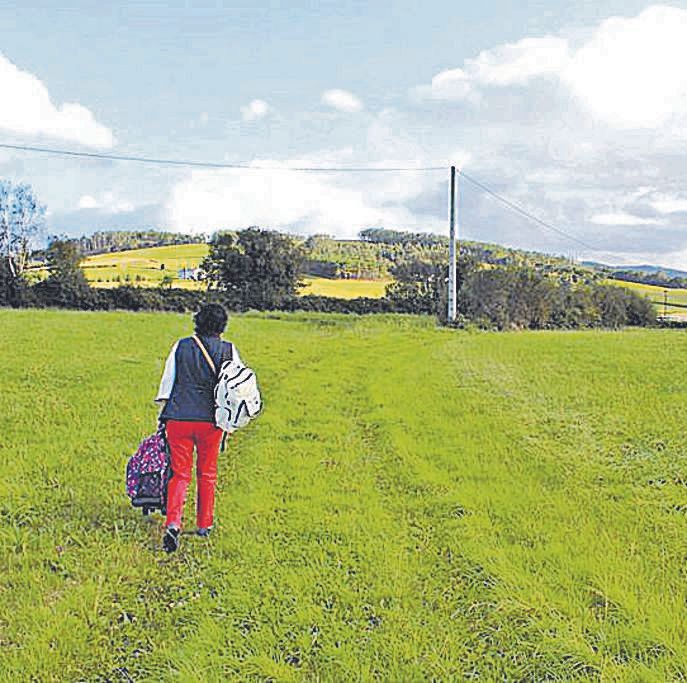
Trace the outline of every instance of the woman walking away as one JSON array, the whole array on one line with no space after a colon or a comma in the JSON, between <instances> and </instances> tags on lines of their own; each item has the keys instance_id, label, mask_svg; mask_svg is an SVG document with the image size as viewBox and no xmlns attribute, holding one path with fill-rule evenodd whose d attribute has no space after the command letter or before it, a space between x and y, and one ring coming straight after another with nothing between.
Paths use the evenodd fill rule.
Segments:
<instances>
[{"instance_id":1,"label":"woman walking away","mask_svg":"<svg viewBox=\"0 0 687 683\"><path fill-rule=\"evenodd\" d=\"M220 338L228 323L228 315L220 304L206 304L194 315L195 335L181 339L175 343L167 359L156 401L164 403L159 419L165 423L170 452L172 475L168 485L166 529L163 541L164 551L171 553L178 549L183 509L191 477L194 445L197 451L197 535L205 537L209 535L213 522L218 453L223 434L214 421L214 390L222 363L230 359L238 360L238 352L232 344Z\"/></svg>"}]
</instances>

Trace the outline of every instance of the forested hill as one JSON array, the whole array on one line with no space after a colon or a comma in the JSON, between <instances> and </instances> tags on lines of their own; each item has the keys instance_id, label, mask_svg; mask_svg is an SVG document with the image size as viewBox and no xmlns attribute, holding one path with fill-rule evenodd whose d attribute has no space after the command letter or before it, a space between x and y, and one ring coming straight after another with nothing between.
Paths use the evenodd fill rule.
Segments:
<instances>
[{"instance_id":1,"label":"forested hill","mask_svg":"<svg viewBox=\"0 0 687 683\"><path fill-rule=\"evenodd\" d=\"M604 272L608 273L608 277L617 280L674 289L682 289L687 288L687 272L675 269L645 264L633 266L615 267L593 262L583 262L583 265Z\"/></svg>"},{"instance_id":2,"label":"forested hill","mask_svg":"<svg viewBox=\"0 0 687 683\"><path fill-rule=\"evenodd\" d=\"M438 263L447 262L449 237L432 233L417 233L378 228L362 230L357 241L337 241L327 237L310 237L305 242L310 258L342 263L342 277L365 277L365 268L376 268L380 271L378 275L384 277L392 273L394 266L415 261ZM586 279L594 275L593 269L575 264L563 257L509 248L495 244L459 239L459 256L476 262L494 266L528 266L545 274L554 273L561 275L565 279ZM364 272L359 276L355 272L357 266ZM354 274L347 274L348 269Z\"/></svg>"},{"instance_id":3,"label":"forested hill","mask_svg":"<svg viewBox=\"0 0 687 683\"><path fill-rule=\"evenodd\" d=\"M202 234L192 235L166 231L151 230L99 231L87 236L83 236L76 239L79 249L84 256L152 247L184 244L205 243L209 236Z\"/></svg>"},{"instance_id":4,"label":"forested hill","mask_svg":"<svg viewBox=\"0 0 687 683\"><path fill-rule=\"evenodd\" d=\"M305 266L306 274L330 278L375 280L392 278L394 268L405 263L416 262L438 264L447 261L448 240L446 236L430 233L417 233L378 228L362 230L357 240L339 240L324 234L307 237L293 236L303 247L306 259ZM578 280L593 277L594 269L573 264L565 258L503 247L499 245L471 241L459 240L460 257L495 266L529 266L538 271L561 276L565 279ZM75 239L80 252L85 256L154 247L204 243L210 238L206 235L193 235L166 231L138 230L134 231L103 231ZM41 262L42 252L36 252L33 259Z\"/></svg>"}]
</instances>

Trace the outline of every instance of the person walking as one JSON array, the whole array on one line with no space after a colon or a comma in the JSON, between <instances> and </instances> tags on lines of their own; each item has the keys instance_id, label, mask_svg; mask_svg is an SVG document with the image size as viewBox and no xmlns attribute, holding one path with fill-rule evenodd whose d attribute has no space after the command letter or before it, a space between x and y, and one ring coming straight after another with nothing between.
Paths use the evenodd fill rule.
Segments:
<instances>
[{"instance_id":1,"label":"person walking","mask_svg":"<svg viewBox=\"0 0 687 683\"><path fill-rule=\"evenodd\" d=\"M163 549L170 554L178 549L184 504L192 472L194 445L197 452L197 503L196 508L197 534L206 538L213 526L218 453L224 432L214 422L215 407L214 390L222 363L229 360L240 361L236 346L221 338L229 319L226 311L220 304L204 304L194 316L195 334L179 340L174 344L168 357L155 401L163 404L159 419L165 423L170 455L172 475L168 484L167 499L166 528L163 540Z\"/></svg>"}]
</instances>

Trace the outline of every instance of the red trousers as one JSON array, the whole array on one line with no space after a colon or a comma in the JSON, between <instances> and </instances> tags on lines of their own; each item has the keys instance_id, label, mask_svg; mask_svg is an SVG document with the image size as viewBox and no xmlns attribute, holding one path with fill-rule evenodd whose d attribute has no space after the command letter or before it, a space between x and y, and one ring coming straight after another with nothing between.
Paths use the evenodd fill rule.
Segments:
<instances>
[{"instance_id":1,"label":"red trousers","mask_svg":"<svg viewBox=\"0 0 687 683\"><path fill-rule=\"evenodd\" d=\"M180 527L187 490L191 479L193 463L193 450L195 445L197 451L197 500L196 511L198 528L210 528L213 523L214 506L217 475L217 460L223 431L210 422L200 422L168 420L166 424L166 433L170 451L172 475L168 485L166 524Z\"/></svg>"}]
</instances>

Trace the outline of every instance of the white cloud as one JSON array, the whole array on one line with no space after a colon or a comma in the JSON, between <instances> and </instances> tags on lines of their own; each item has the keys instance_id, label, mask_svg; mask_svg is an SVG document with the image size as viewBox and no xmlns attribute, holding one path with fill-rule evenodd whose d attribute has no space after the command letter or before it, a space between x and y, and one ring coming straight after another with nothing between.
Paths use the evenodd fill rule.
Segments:
<instances>
[{"instance_id":1,"label":"white cloud","mask_svg":"<svg viewBox=\"0 0 687 683\"><path fill-rule=\"evenodd\" d=\"M114 145L114 137L110 129L96 121L91 111L78 103L67 103L57 106L52 102L47 88L36 76L20 69L0 53L0 92L2 96L2 104L0 108L0 129L14 133L33 136L39 135L77 142L90 147L107 149Z\"/></svg>"},{"instance_id":2,"label":"white cloud","mask_svg":"<svg viewBox=\"0 0 687 683\"><path fill-rule=\"evenodd\" d=\"M177 184L173 190L167 208L167 220L178 229L205 232L222 227L239 228L253 225L305 233L327 232L342 237L353 237L363 228L383 225L419 228L418 219L404 204L405 197L400 197L382 183L373 192L365 191L363 178L358 178L353 182L342 174L316 174L292 171L277 171L236 174L229 171L193 171L186 180Z\"/></svg>"},{"instance_id":3,"label":"white cloud","mask_svg":"<svg viewBox=\"0 0 687 683\"><path fill-rule=\"evenodd\" d=\"M474 98L477 92L472 83L470 78L462 68L456 68L441 72L433 77L429 91L432 98L440 100L461 100Z\"/></svg>"},{"instance_id":4,"label":"white cloud","mask_svg":"<svg viewBox=\"0 0 687 683\"><path fill-rule=\"evenodd\" d=\"M359 173L332 172L316 173L279 170L267 172L251 171L195 170L174 186L166 204L166 222L177 230L207 232L223 227L238 228L254 225L308 234L325 232L343 238L355 237L361 229L377 226L419 231L446 231L445 201L440 200L440 210L436 213L434 201L426 203L424 197L445 193L447 172ZM274 166L285 169L290 167L429 166L433 160L412 137L403 133L403 115L393 110L384 110L371 118L363 134L357 136L361 146L322 150L306 157L284 160L254 159L253 166ZM445 150L456 163L465 163L470 157L462 149Z\"/></svg>"},{"instance_id":5,"label":"white cloud","mask_svg":"<svg viewBox=\"0 0 687 683\"><path fill-rule=\"evenodd\" d=\"M100 204L93 196L89 195L85 195L80 198L78 205L78 209L94 209L99 208Z\"/></svg>"},{"instance_id":6,"label":"white cloud","mask_svg":"<svg viewBox=\"0 0 687 683\"><path fill-rule=\"evenodd\" d=\"M466 170L498 192L592 246L586 256L613 263L652 262L687 267L687 235L682 220L687 212L687 197L682 182L687 170L687 10L656 4L630 17L612 17L591 27L570 27L558 35L530 38L488 49L436 74L429 83L411 90L411 99L422 98L424 106L412 108L412 130L441 154L442 139L462 140L473 156ZM539 229L536 225L518 218L466 183L462 183L461 228L467 237L528 248L567 252L574 244Z\"/></svg>"},{"instance_id":7,"label":"white cloud","mask_svg":"<svg viewBox=\"0 0 687 683\"><path fill-rule=\"evenodd\" d=\"M565 184L569 178L564 169L538 169L528 173L525 177L526 182L546 185L555 184Z\"/></svg>"},{"instance_id":8,"label":"white cloud","mask_svg":"<svg viewBox=\"0 0 687 683\"><path fill-rule=\"evenodd\" d=\"M254 121L265 117L270 112L270 106L264 100L258 99L253 99L247 106L241 107L242 116L244 121Z\"/></svg>"},{"instance_id":9,"label":"white cloud","mask_svg":"<svg viewBox=\"0 0 687 683\"><path fill-rule=\"evenodd\" d=\"M666 122L673 116L687 112L687 72L684 67L687 60L687 11L669 6L652 6L633 18L610 18L602 23L591 40L578 50L562 74L563 80L586 107L598 118L621 127L654 127Z\"/></svg>"},{"instance_id":10,"label":"white cloud","mask_svg":"<svg viewBox=\"0 0 687 683\"><path fill-rule=\"evenodd\" d=\"M687 212L687 199L668 195L658 195L650 201L650 206L656 211L661 214L683 213Z\"/></svg>"},{"instance_id":11,"label":"white cloud","mask_svg":"<svg viewBox=\"0 0 687 683\"><path fill-rule=\"evenodd\" d=\"M620 129L656 127L668 122L678 125L687 117L687 70L683 67L687 60L687 10L657 4L648 8L635 17L612 17L601 23L586 42L576 47L568 38L557 36L529 38L483 51L477 57L466 59L461 67L445 70L434 76L429 87L414 90L439 100L477 100L477 94L487 88L528 85L535 78L552 77L569 92L583 108L600 121Z\"/></svg>"},{"instance_id":12,"label":"white cloud","mask_svg":"<svg viewBox=\"0 0 687 683\"><path fill-rule=\"evenodd\" d=\"M591 217L590 222L598 225L621 226L656 225L660 223L659 220L651 218L644 218L621 211L617 212L596 214Z\"/></svg>"},{"instance_id":13,"label":"white cloud","mask_svg":"<svg viewBox=\"0 0 687 683\"><path fill-rule=\"evenodd\" d=\"M351 113L360 112L363 108L363 104L354 94L348 91L339 89L331 89L323 92L321 99L322 103L328 106L343 112Z\"/></svg>"},{"instance_id":14,"label":"white cloud","mask_svg":"<svg viewBox=\"0 0 687 683\"><path fill-rule=\"evenodd\" d=\"M476 58L466 60L466 70L474 81L480 84L498 86L523 85L533 78L550 75L555 75L567 64L569 48L566 39L549 36L538 38L526 38L517 42L481 52Z\"/></svg>"},{"instance_id":15,"label":"white cloud","mask_svg":"<svg viewBox=\"0 0 687 683\"><path fill-rule=\"evenodd\" d=\"M568 61L569 46L565 39L547 36L542 38L526 38L515 43L507 44L488 50L482 51L476 58L466 59L462 68L455 68L442 71L432 78L429 94L433 99L444 100L452 100L477 99L479 88L483 86L503 86L524 85L534 77L556 76Z\"/></svg>"},{"instance_id":16,"label":"white cloud","mask_svg":"<svg viewBox=\"0 0 687 683\"><path fill-rule=\"evenodd\" d=\"M124 213L134 211L135 205L129 201L120 199L112 192L105 192L100 199L90 195L84 195L80 198L77 206L78 209L97 210L109 213Z\"/></svg>"}]
</instances>

